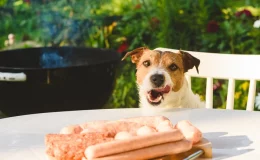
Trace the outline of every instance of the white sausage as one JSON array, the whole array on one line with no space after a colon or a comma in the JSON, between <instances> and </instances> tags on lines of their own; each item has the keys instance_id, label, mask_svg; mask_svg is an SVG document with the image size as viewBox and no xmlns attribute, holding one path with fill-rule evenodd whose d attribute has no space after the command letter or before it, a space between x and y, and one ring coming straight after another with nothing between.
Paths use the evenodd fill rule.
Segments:
<instances>
[{"instance_id":1,"label":"white sausage","mask_svg":"<svg viewBox=\"0 0 260 160\"><path fill-rule=\"evenodd\" d=\"M202 133L199 129L192 125L189 121L184 120L179 122L178 122L176 126L176 128L181 130L181 131L185 137L187 139L193 142L193 144L198 143L202 138Z\"/></svg>"},{"instance_id":2,"label":"white sausage","mask_svg":"<svg viewBox=\"0 0 260 160\"><path fill-rule=\"evenodd\" d=\"M78 125L70 125L72 126L65 127L62 129L61 129L60 133L63 134L79 134L83 129Z\"/></svg>"},{"instance_id":3,"label":"white sausage","mask_svg":"<svg viewBox=\"0 0 260 160\"><path fill-rule=\"evenodd\" d=\"M128 139L134 136L135 135L130 134L129 132L123 131L122 132L118 132L114 138L115 140L119 140Z\"/></svg>"},{"instance_id":4,"label":"white sausage","mask_svg":"<svg viewBox=\"0 0 260 160\"><path fill-rule=\"evenodd\" d=\"M104 157L100 158L88 159L89 160L140 160L156 158L163 156L170 155L178 154L190 150L192 147L192 145L190 141L184 139L180 141L167 143L162 144L139 149L137 150L130 151Z\"/></svg>"},{"instance_id":5,"label":"white sausage","mask_svg":"<svg viewBox=\"0 0 260 160\"><path fill-rule=\"evenodd\" d=\"M142 148L154 145L162 144L164 143L178 141L183 139L184 137L180 131L176 129L168 132L156 132L152 134L141 136L136 136L132 138L123 140L113 141L105 143L102 143L90 146L85 150L85 156L89 159L105 156L124 152Z\"/></svg>"},{"instance_id":6,"label":"white sausage","mask_svg":"<svg viewBox=\"0 0 260 160\"><path fill-rule=\"evenodd\" d=\"M142 126L144 127L140 127L137 131L137 135L140 136L144 135L148 135L157 131L153 128L148 126Z\"/></svg>"}]
</instances>

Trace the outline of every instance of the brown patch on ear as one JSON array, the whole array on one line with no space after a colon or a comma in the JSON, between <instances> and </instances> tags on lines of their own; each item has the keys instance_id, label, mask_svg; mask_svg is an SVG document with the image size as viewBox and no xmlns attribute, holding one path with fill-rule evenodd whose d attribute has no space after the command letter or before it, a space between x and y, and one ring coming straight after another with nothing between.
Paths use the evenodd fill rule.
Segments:
<instances>
[{"instance_id":1,"label":"brown patch on ear","mask_svg":"<svg viewBox=\"0 0 260 160\"><path fill-rule=\"evenodd\" d=\"M132 62L132 63L136 63L137 64L144 51L148 49L147 47L141 47L137 48L132 51L126 53L126 54L122 59L122 61L128 57L130 54Z\"/></svg>"},{"instance_id":2,"label":"brown patch on ear","mask_svg":"<svg viewBox=\"0 0 260 160\"><path fill-rule=\"evenodd\" d=\"M198 74L199 72L198 68L200 64L200 60L193 56L187 52L181 51L180 49L180 52L182 56L184 68L184 72L186 72L190 69L191 69L195 66Z\"/></svg>"}]
</instances>

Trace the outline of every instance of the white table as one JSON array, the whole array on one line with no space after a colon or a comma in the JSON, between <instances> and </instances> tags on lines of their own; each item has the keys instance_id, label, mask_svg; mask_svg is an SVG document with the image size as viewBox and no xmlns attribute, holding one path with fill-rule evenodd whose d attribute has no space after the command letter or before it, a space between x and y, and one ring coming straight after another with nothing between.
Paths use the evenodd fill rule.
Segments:
<instances>
[{"instance_id":1,"label":"white table","mask_svg":"<svg viewBox=\"0 0 260 160\"><path fill-rule=\"evenodd\" d=\"M112 109L108 110L92 110L82 111L62 112L38 114L14 117L10 118L0 119L0 160L45 160L44 147L44 135L50 133L58 133L62 127L72 124L77 124L94 120L115 120L121 118L150 115L163 115L169 118L174 123L181 120L189 120L203 132L205 138L209 139L213 144L213 148L214 160L230 159L235 160L256 160L260 159L260 112L239 111L204 109L175 109L164 112L159 112L155 113L149 112L144 112L139 109Z\"/></svg>"}]
</instances>

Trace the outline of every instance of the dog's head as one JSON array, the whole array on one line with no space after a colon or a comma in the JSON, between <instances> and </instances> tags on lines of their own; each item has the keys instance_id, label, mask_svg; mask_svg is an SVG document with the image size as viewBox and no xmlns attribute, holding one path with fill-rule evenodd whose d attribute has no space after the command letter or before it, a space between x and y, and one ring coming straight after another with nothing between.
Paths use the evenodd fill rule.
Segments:
<instances>
[{"instance_id":1,"label":"dog's head","mask_svg":"<svg viewBox=\"0 0 260 160\"><path fill-rule=\"evenodd\" d=\"M131 56L132 62L136 64L136 70L137 68L136 77L136 81L138 85L141 96L146 96L146 100L152 105L157 106L164 102L162 101L167 101L167 98L171 98L171 96L167 96L178 92L182 88L183 84L185 78L184 73L191 69L195 66L198 73L198 67L200 63L200 60L194 57L190 54L186 52L180 50L179 52L175 53L168 51L151 50L145 47L141 47L129 52L124 56L122 60L124 60L127 56Z\"/></svg>"}]
</instances>

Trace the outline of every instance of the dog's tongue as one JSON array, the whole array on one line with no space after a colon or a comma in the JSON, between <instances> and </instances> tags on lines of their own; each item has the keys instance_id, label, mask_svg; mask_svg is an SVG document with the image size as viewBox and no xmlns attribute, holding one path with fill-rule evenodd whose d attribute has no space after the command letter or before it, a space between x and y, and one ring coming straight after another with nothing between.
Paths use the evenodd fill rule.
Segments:
<instances>
[{"instance_id":1,"label":"dog's tongue","mask_svg":"<svg viewBox=\"0 0 260 160\"><path fill-rule=\"evenodd\" d=\"M163 93L167 93L170 92L170 86L168 85L167 84L164 88L154 89L155 91Z\"/></svg>"}]
</instances>

